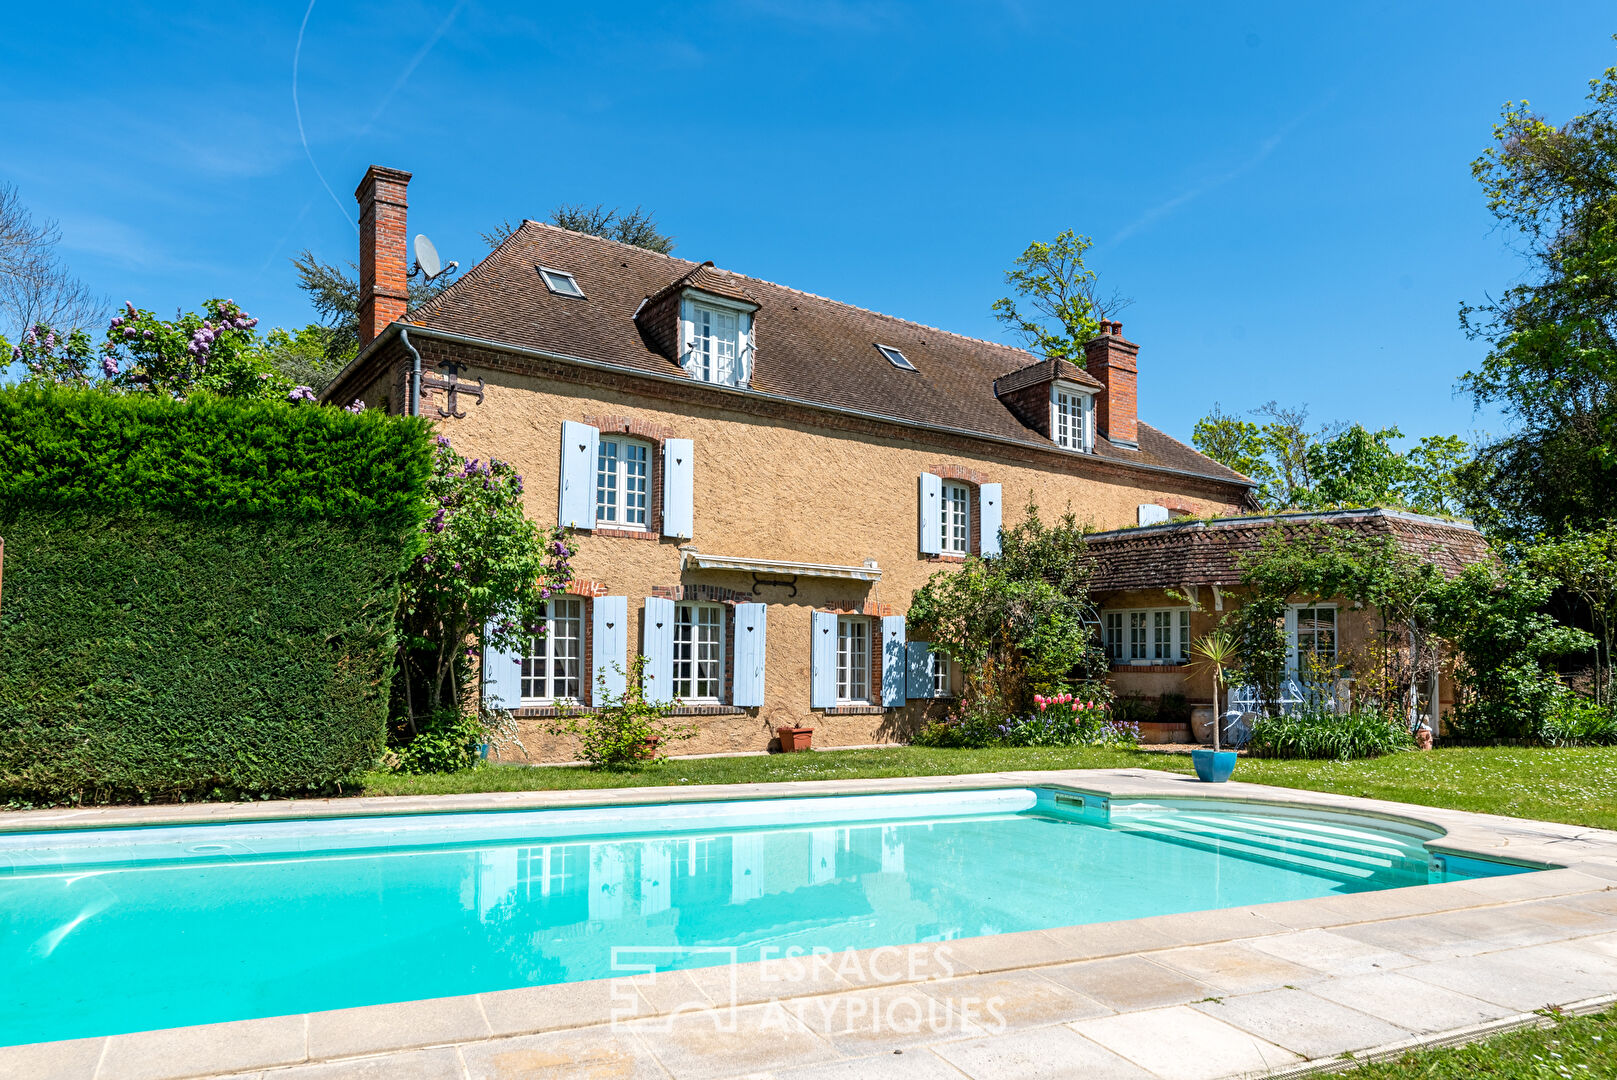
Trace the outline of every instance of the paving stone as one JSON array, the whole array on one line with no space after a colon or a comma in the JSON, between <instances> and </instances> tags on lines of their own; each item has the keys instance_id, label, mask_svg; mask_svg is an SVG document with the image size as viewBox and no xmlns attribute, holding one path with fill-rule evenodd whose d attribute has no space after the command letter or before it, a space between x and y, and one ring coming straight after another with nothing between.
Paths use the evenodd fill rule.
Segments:
<instances>
[{"instance_id":1,"label":"paving stone","mask_svg":"<svg viewBox=\"0 0 1617 1080\"><path fill-rule=\"evenodd\" d=\"M1124 956L1041 969L1038 973L1045 978L1075 990L1116 1011L1140 1010L1187 1003L1218 994L1212 986L1141 956Z\"/></svg>"},{"instance_id":2,"label":"paving stone","mask_svg":"<svg viewBox=\"0 0 1617 1080\"><path fill-rule=\"evenodd\" d=\"M1566 931L1566 936L1571 937L1617 930L1617 915L1593 910L1573 903L1566 898L1516 905L1512 909L1519 917Z\"/></svg>"},{"instance_id":3,"label":"paving stone","mask_svg":"<svg viewBox=\"0 0 1617 1080\"><path fill-rule=\"evenodd\" d=\"M857 1056L981 1034L987 1005L981 1001L967 1001L965 997L947 999L929 994L933 986L952 986L956 981L934 984L907 984L796 1000L783 1006L808 1030L826 1040L840 1055Z\"/></svg>"},{"instance_id":4,"label":"paving stone","mask_svg":"<svg viewBox=\"0 0 1617 1080\"><path fill-rule=\"evenodd\" d=\"M968 972L984 973L1056 963L1069 958L1069 950L1057 940L1041 932L1023 932L989 937L958 939L947 943L947 960L957 974Z\"/></svg>"},{"instance_id":5,"label":"paving stone","mask_svg":"<svg viewBox=\"0 0 1617 1080\"><path fill-rule=\"evenodd\" d=\"M1525 1012L1551 1005L1561 1005L1617 990L1617 978L1566 967L1547 967L1544 957L1523 956L1536 950L1524 949L1445 960L1406 969L1408 975L1423 982Z\"/></svg>"},{"instance_id":6,"label":"paving stone","mask_svg":"<svg viewBox=\"0 0 1617 1080\"><path fill-rule=\"evenodd\" d=\"M676 970L634 976L627 979L638 991L645 1004L640 1011L645 1015L654 1015L703 1010L715 1004L725 1005L729 1002L716 1002L705 993L690 971Z\"/></svg>"},{"instance_id":7,"label":"paving stone","mask_svg":"<svg viewBox=\"0 0 1617 1080\"><path fill-rule=\"evenodd\" d=\"M785 1070L770 1074L774 1080L961 1080L960 1071L941 1060L931 1049L919 1048L873 1056L841 1060Z\"/></svg>"},{"instance_id":8,"label":"paving stone","mask_svg":"<svg viewBox=\"0 0 1617 1080\"><path fill-rule=\"evenodd\" d=\"M933 1047L932 1051L974 1080L1153 1080L1152 1074L1066 1027L1057 1026L977 1039L952 1042Z\"/></svg>"},{"instance_id":9,"label":"paving stone","mask_svg":"<svg viewBox=\"0 0 1617 1080\"><path fill-rule=\"evenodd\" d=\"M642 1080L666 1080L667 1075L639 1038L631 1033L603 1028L578 1029L479 1042L459 1047L469 1080Z\"/></svg>"},{"instance_id":10,"label":"paving stone","mask_svg":"<svg viewBox=\"0 0 1617 1080\"><path fill-rule=\"evenodd\" d=\"M1326 980L1310 986L1310 992L1320 997L1420 1032L1441 1032L1466 1027L1511 1015L1514 1009L1419 981L1402 972L1388 972Z\"/></svg>"},{"instance_id":11,"label":"paving stone","mask_svg":"<svg viewBox=\"0 0 1617 1080\"><path fill-rule=\"evenodd\" d=\"M1131 954L1176 945L1166 934L1139 921L1127 921L1084 925L1047 930L1043 932L1056 943L1058 955L1051 958L1067 961L1074 961Z\"/></svg>"},{"instance_id":12,"label":"paving stone","mask_svg":"<svg viewBox=\"0 0 1617 1080\"><path fill-rule=\"evenodd\" d=\"M1368 944L1350 937L1319 929L1254 939L1246 944L1255 950L1335 976L1346 976L1400 968L1418 962L1415 958L1400 952Z\"/></svg>"},{"instance_id":13,"label":"paving stone","mask_svg":"<svg viewBox=\"0 0 1617 1080\"><path fill-rule=\"evenodd\" d=\"M1047 969L1009 972L927 983L923 987L926 993L942 1001L986 1032L992 1034L1011 1029L1052 1025L1108 1014L1113 1010L1068 987L1041 977Z\"/></svg>"},{"instance_id":14,"label":"paving stone","mask_svg":"<svg viewBox=\"0 0 1617 1080\"><path fill-rule=\"evenodd\" d=\"M1318 997L1303 990L1280 989L1256 994L1232 996L1191 1006L1207 1015L1251 1033L1309 1059L1333 1056L1349 1051L1362 1050L1408 1039L1412 1030Z\"/></svg>"},{"instance_id":15,"label":"paving stone","mask_svg":"<svg viewBox=\"0 0 1617 1080\"><path fill-rule=\"evenodd\" d=\"M313 1061L484 1038L492 1034L475 995L395 1003L313 1013L308 1016L308 1057Z\"/></svg>"},{"instance_id":16,"label":"paving stone","mask_svg":"<svg viewBox=\"0 0 1617 1080\"><path fill-rule=\"evenodd\" d=\"M105 1038L92 1038L0 1047L0 1078L7 1080L92 1080L102 1055Z\"/></svg>"},{"instance_id":17,"label":"paving stone","mask_svg":"<svg viewBox=\"0 0 1617 1080\"><path fill-rule=\"evenodd\" d=\"M305 1017L299 1015L222 1023L110 1036L96 1080L142 1080L238 1071L306 1061Z\"/></svg>"},{"instance_id":18,"label":"paving stone","mask_svg":"<svg viewBox=\"0 0 1617 1080\"><path fill-rule=\"evenodd\" d=\"M479 994L480 1003L492 1034L498 1036L532 1033L605 1024L615 1019L631 1019L650 1014L650 1009L629 979L606 979L577 983L518 988Z\"/></svg>"},{"instance_id":19,"label":"paving stone","mask_svg":"<svg viewBox=\"0 0 1617 1080\"><path fill-rule=\"evenodd\" d=\"M1456 957L1474 955L1491 947L1485 942L1480 942L1467 935L1461 928L1436 923L1437 916L1419 916L1408 918L1336 927L1331 933L1392 951L1399 951L1424 961L1446 960Z\"/></svg>"},{"instance_id":20,"label":"paving stone","mask_svg":"<svg viewBox=\"0 0 1617 1080\"><path fill-rule=\"evenodd\" d=\"M1187 1006L1127 1013L1070 1024L1071 1029L1145 1070L1171 1080L1213 1080L1235 1074L1268 1072L1298 1063L1301 1059L1284 1049Z\"/></svg>"},{"instance_id":21,"label":"paving stone","mask_svg":"<svg viewBox=\"0 0 1617 1080\"><path fill-rule=\"evenodd\" d=\"M274 1071L275 1080L463 1080L464 1076L457 1050L451 1046L309 1065Z\"/></svg>"},{"instance_id":22,"label":"paving stone","mask_svg":"<svg viewBox=\"0 0 1617 1080\"><path fill-rule=\"evenodd\" d=\"M633 1025L674 1080L699 1080L773 1070L835 1058L831 1045L810 1031L783 1006L771 1003L716 1011L708 1015L694 1014L640 1021Z\"/></svg>"},{"instance_id":23,"label":"paving stone","mask_svg":"<svg viewBox=\"0 0 1617 1080\"><path fill-rule=\"evenodd\" d=\"M1322 978L1317 970L1292 963L1259 951L1245 943L1226 943L1171 950L1151 955L1151 960L1211 985L1218 994L1249 993L1289 986L1301 986Z\"/></svg>"},{"instance_id":24,"label":"paving stone","mask_svg":"<svg viewBox=\"0 0 1617 1080\"><path fill-rule=\"evenodd\" d=\"M750 1004L855 989L854 985L839 974L839 966L853 972L868 974L868 969L856 956L850 960L845 953L820 957L808 956L696 969L689 972L693 981L709 1000L719 1005Z\"/></svg>"}]
</instances>

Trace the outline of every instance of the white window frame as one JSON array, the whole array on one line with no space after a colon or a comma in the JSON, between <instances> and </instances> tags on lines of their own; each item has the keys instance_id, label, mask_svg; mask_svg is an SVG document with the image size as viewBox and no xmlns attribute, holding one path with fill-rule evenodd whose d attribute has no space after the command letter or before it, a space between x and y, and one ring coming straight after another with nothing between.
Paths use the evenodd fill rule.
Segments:
<instances>
[{"instance_id":1,"label":"white window frame","mask_svg":"<svg viewBox=\"0 0 1617 1080\"><path fill-rule=\"evenodd\" d=\"M944 480L940 489L940 554L964 556L970 553L971 513L971 487L965 483Z\"/></svg>"},{"instance_id":2,"label":"white window frame","mask_svg":"<svg viewBox=\"0 0 1617 1080\"><path fill-rule=\"evenodd\" d=\"M1051 413L1050 424L1051 438L1059 447L1092 454L1094 448L1095 410L1094 392L1066 382L1056 381L1051 384L1050 407Z\"/></svg>"},{"instance_id":3,"label":"white window frame","mask_svg":"<svg viewBox=\"0 0 1617 1080\"><path fill-rule=\"evenodd\" d=\"M1302 615L1304 611L1320 612L1331 611L1331 648L1327 662L1334 667L1340 655L1340 641L1341 629L1339 604L1331 603L1312 603L1307 604L1289 605L1286 626L1290 674L1301 674L1304 651L1302 645L1303 631L1301 627ZM1317 643L1318 628L1309 631Z\"/></svg>"},{"instance_id":4,"label":"white window frame","mask_svg":"<svg viewBox=\"0 0 1617 1080\"><path fill-rule=\"evenodd\" d=\"M1182 666L1190 661L1191 630L1189 606L1107 609L1101 613L1104 645L1109 661L1116 666Z\"/></svg>"},{"instance_id":5,"label":"white window frame","mask_svg":"<svg viewBox=\"0 0 1617 1080\"><path fill-rule=\"evenodd\" d=\"M862 616L838 616L837 626L836 677L836 700L838 705L870 705L870 643L872 635L869 618Z\"/></svg>"},{"instance_id":6,"label":"white window frame","mask_svg":"<svg viewBox=\"0 0 1617 1080\"><path fill-rule=\"evenodd\" d=\"M525 706L581 701L586 682L583 661L588 619L583 598L562 595L546 602L545 635L529 636L522 661L521 704ZM556 657L557 647L566 643L568 656ZM541 673L533 674L533 667L538 664L544 665ZM558 661L565 666L559 675L554 667ZM529 694L532 689L540 690L538 694ZM571 673L565 667L570 661ZM575 693L564 693L571 688ZM558 695L557 688L565 691Z\"/></svg>"},{"instance_id":7,"label":"white window frame","mask_svg":"<svg viewBox=\"0 0 1617 1080\"><path fill-rule=\"evenodd\" d=\"M574 275L569 272L543 266L536 266L542 281L546 286L548 291L555 295L572 298L586 298ZM565 288L558 288L552 278L561 280L571 287L571 291Z\"/></svg>"},{"instance_id":8,"label":"white window frame","mask_svg":"<svg viewBox=\"0 0 1617 1080\"><path fill-rule=\"evenodd\" d=\"M914 365L901 350L894 346L876 343L875 348L896 368L909 371L917 371Z\"/></svg>"},{"instance_id":9,"label":"white window frame","mask_svg":"<svg viewBox=\"0 0 1617 1080\"><path fill-rule=\"evenodd\" d=\"M701 293L687 293L681 300L679 362L692 379L718 385L738 387L749 387L755 346L753 334L753 306ZM696 348L698 324L703 314L735 319L736 325L735 352L728 378L720 378L721 373L705 362Z\"/></svg>"},{"instance_id":10,"label":"white window frame","mask_svg":"<svg viewBox=\"0 0 1617 1080\"><path fill-rule=\"evenodd\" d=\"M649 443L638 439L604 435L600 437L595 470L595 505L597 526L640 531L650 529L653 449ZM638 498L638 521L629 521L631 495ZM632 466L637 463L643 467L637 472ZM609 504L605 498L609 493L612 497ZM638 460L630 451L638 453Z\"/></svg>"},{"instance_id":11,"label":"white window frame","mask_svg":"<svg viewBox=\"0 0 1617 1080\"><path fill-rule=\"evenodd\" d=\"M686 703L716 704L721 702L724 688L725 621L723 606L712 603L677 602L675 608L672 671L673 696ZM700 693L704 682L710 684L711 693ZM710 635L702 634L703 629L712 630Z\"/></svg>"},{"instance_id":12,"label":"white window frame","mask_svg":"<svg viewBox=\"0 0 1617 1080\"><path fill-rule=\"evenodd\" d=\"M948 655L933 648L928 645L928 675L932 684L933 698L952 698L951 662Z\"/></svg>"}]
</instances>

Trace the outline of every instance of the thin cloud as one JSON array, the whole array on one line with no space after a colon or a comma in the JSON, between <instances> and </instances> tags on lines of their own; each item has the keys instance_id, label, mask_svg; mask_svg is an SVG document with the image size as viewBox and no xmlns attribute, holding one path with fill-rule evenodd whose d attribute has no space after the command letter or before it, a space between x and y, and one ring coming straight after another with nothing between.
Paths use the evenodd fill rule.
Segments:
<instances>
[{"instance_id":1,"label":"thin cloud","mask_svg":"<svg viewBox=\"0 0 1617 1080\"><path fill-rule=\"evenodd\" d=\"M1255 151L1236 167L1206 179L1169 199L1147 210L1111 237L1108 246L1116 246L1138 232L1208 192L1224 186L1257 168L1274 152L1297 127L1334 100L1337 91L1333 90L1318 103L1297 116L1259 143Z\"/></svg>"}]
</instances>

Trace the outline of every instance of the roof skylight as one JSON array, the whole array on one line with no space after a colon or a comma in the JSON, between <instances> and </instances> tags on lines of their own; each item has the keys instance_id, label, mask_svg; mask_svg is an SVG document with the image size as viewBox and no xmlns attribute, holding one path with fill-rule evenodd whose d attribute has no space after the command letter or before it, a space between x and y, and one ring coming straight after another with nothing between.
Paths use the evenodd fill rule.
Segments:
<instances>
[{"instance_id":1,"label":"roof skylight","mask_svg":"<svg viewBox=\"0 0 1617 1080\"><path fill-rule=\"evenodd\" d=\"M914 371L918 370L913 365L898 348L878 343L876 347L886 359L896 367L905 370Z\"/></svg>"},{"instance_id":2,"label":"roof skylight","mask_svg":"<svg viewBox=\"0 0 1617 1080\"><path fill-rule=\"evenodd\" d=\"M558 295L583 298L584 294L571 273L539 266L537 270L550 292Z\"/></svg>"}]
</instances>

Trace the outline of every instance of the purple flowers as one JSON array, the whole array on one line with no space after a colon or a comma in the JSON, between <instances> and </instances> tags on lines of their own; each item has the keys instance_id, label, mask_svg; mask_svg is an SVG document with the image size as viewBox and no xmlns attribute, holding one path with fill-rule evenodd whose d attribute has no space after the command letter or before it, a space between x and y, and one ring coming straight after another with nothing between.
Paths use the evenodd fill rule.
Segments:
<instances>
[{"instance_id":1,"label":"purple flowers","mask_svg":"<svg viewBox=\"0 0 1617 1080\"><path fill-rule=\"evenodd\" d=\"M354 414L359 414L365 412L365 404L361 399L355 398L349 405L345 407L345 411Z\"/></svg>"},{"instance_id":2,"label":"purple flowers","mask_svg":"<svg viewBox=\"0 0 1617 1080\"><path fill-rule=\"evenodd\" d=\"M109 379L115 378L119 372L119 368L117 360L111 356L106 356L102 362L102 369L105 377Z\"/></svg>"},{"instance_id":3,"label":"purple flowers","mask_svg":"<svg viewBox=\"0 0 1617 1080\"><path fill-rule=\"evenodd\" d=\"M313 403L316 399L316 395L310 386L300 385L294 388L287 396L287 400L292 403L297 403L305 401Z\"/></svg>"}]
</instances>

